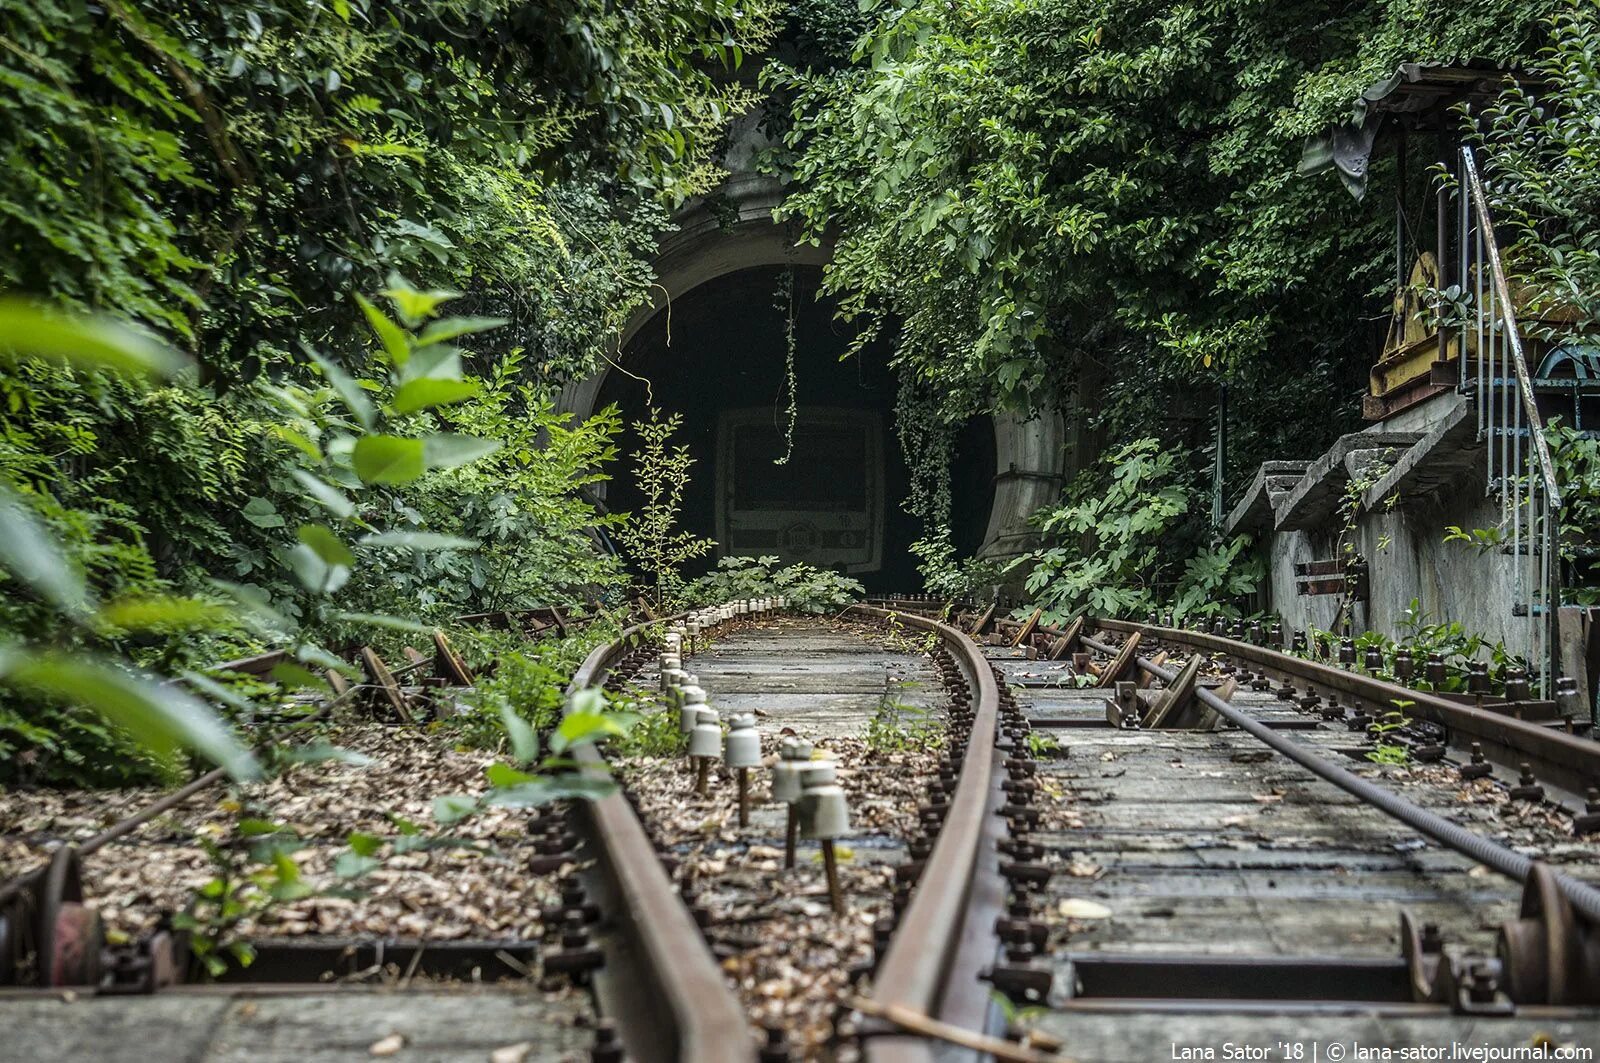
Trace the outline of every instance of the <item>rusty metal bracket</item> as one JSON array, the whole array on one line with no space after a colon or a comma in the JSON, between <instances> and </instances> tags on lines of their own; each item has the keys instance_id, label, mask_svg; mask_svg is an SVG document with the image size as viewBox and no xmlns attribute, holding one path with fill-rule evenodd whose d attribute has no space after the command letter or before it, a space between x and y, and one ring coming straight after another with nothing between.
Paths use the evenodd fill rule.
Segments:
<instances>
[{"instance_id":1,"label":"rusty metal bracket","mask_svg":"<svg viewBox=\"0 0 1600 1063\"><path fill-rule=\"evenodd\" d=\"M1016 632L1010 644L1014 648L1023 644L1032 634L1042 617L1043 609L1039 606L1029 617Z\"/></svg>"},{"instance_id":2,"label":"rusty metal bracket","mask_svg":"<svg viewBox=\"0 0 1600 1063\"><path fill-rule=\"evenodd\" d=\"M1128 634L1113 660L1099 673L1098 687L1111 687L1117 680L1121 679L1134 664L1136 654L1141 638L1141 632L1135 631Z\"/></svg>"},{"instance_id":3,"label":"rusty metal bracket","mask_svg":"<svg viewBox=\"0 0 1600 1063\"><path fill-rule=\"evenodd\" d=\"M1052 642L1047 653L1047 658L1052 661L1061 659L1076 649L1079 644L1079 640L1084 624L1084 619L1080 616L1072 621L1063 633Z\"/></svg>"},{"instance_id":4,"label":"rusty metal bracket","mask_svg":"<svg viewBox=\"0 0 1600 1063\"><path fill-rule=\"evenodd\" d=\"M416 717L397 681L384 662L370 646L364 646L359 652L363 668L372 684L378 689L381 701L385 702L398 718L404 723L417 723Z\"/></svg>"},{"instance_id":5,"label":"rusty metal bracket","mask_svg":"<svg viewBox=\"0 0 1600 1063\"><path fill-rule=\"evenodd\" d=\"M1108 725L1120 729L1136 729L1140 726L1141 708L1138 687L1134 682L1121 681L1114 684L1115 695L1106 701L1106 714Z\"/></svg>"},{"instance_id":6,"label":"rusty metal bracket","mask_svg":"<svg viewBox=\"0 0 1600 1063\"><path fill-rule=\"evenodd\" d=\"M1202 656L1197 653L1192 655L1167 687L1160 693L1158 704L1142 721L1142 726L1147 729L1175 729L1198 726L1200 714L1190 711L1195 704L1194 693L1203 660Z\"/></svg>"},{"instance_id":7,"label":"rusty metal bracket","mask_svg":"<svg viewBox=\"0 0 1600 1063\"><path fill-rule=\"evenodd\" d=\"M435 671L457 686L472 687L475 681L475 677L466 662L454 648L443 631L435 629L432 639L435 650Z\"/></svg>"}]
</instances>

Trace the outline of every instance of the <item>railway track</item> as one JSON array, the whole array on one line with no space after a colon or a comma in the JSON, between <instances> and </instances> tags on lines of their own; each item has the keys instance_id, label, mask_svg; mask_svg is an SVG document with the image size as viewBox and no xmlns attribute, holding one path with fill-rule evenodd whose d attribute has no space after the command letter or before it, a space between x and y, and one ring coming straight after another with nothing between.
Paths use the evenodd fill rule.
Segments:
<instances>
[{"instance_id":1,"label":"railway track","mask_svg":"<svg viewBox=\"0 0 1600 1063\"><path fill-rule=\"evenodd\" d=\"M626 758L584 745L577 770L622 781L615 793L530 817L531 845L509 858L554 868L518 938L456 944L468 964L439 971L439 984L512 956L525 974L576 973L541 1014L487 1029L461 1059L489 1044L526 1045L523 1057L646 1060L1320 1058L1332 1046L1590 1046L1600 1043L1600 857L1585 832L1598 824L1585 792L1600 776L1600 749L1528 697L1444 697L1424 688L1425 661L1408 687L1388 681L1382 669L1279 652L1270 632L1199 632L1110 621L1060 629L954 611L923 598L860 604L831 619L791 616L774 600L727 605L633 628L588 656L571 688L603 687L661 725L662 748ZM1 1008L42 1008L37 991L12 990ZM269 1001L263 986L231 985L233 1000ZM155 999L223 991L176 986ZM773 800L789 770L796 801ZM467 1022L478 999L451 1012Z\"/></svg>"}]
</instances>

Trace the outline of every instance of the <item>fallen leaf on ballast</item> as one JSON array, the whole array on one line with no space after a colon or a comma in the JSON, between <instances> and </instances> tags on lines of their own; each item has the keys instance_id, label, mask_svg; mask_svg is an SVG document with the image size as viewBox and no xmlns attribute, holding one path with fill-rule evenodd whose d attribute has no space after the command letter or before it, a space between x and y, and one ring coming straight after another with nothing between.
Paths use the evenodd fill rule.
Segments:
<instances>
[{"instance_id":1,"label":"fallen leaf on ballast","mask_svg":"<svg viewBox=\"0 0 1600 1063\"><path fill-rule=\"evenodd\" d=\"M370 1055L376 1057L386 1057L395 1055L406 1045L406 1038L400 1034L391 1034L371 1044L368 1050Z\"/></svg>"},{"instance_id":2,"label":"fallen leaf on ballast","mask_svg":"<svg viewBox=\"0 0 1600 1063\"><path fill-rule=\"evenodd\" d=\"M525 1041L495 1049L490 1054L490 1063L524 1063L531 1052L533 1047L532 1042Z\"/></svg>"},{"instance_id":3,"label":"fallen leaf on ballast","mask_svg":"<svg viewBox=\"0 0 1600 1063\"><path fill-rule=\"evenodd\" d=\"M1084 920L1103 919L1110 918L1112 914L1111 909L1094 901L1076 898L1069 898L1061 901L1058 908L1059 915L1067 918Z\"/></svg>"},{"instance_id":4,"label":"fallen leaf on ballast","mask_svg":"<svg viewBox=\"0 0 1600 1063\"><path fill-rule=\"evenodd\" d=\"M1102 754L1100 759L1104 762L1110 762L1116 760L1116 753L1109 751L1102 753Z\"/></svg>"},{"instance_id":5,"label":"fallen leaf on ballast","mask_svg":"<svg viewBox=\"0 0 1600 1063\"><path fill-rule=\"evenodd\" d=\"M1102 872L1102 866L1093 863L1084 861L1074 861L1066 867L1067 873L1073 877L1098 877Z\"/></svg>"}]
</instances>

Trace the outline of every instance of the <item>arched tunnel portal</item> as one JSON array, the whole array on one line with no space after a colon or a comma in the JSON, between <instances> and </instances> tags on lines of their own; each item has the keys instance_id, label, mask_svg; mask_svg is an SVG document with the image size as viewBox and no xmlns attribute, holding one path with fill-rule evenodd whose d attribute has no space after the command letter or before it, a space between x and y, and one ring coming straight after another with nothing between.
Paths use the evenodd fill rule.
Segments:
<instances>
[{"instance_id":1,"label":"arched tunnel portal","mask_svg":"<svg viewBox=\"0 0 1600 1063\"><path fill-rule=\"evenodd\" d=\"M710 222L704 208L682 224L657 261L660 296L625 329L616 363L565 390L563 407L582 416L615 402L631 426L652 406L684 417L677 438L695 459L681 517L685 530L713 538L719 546L690 574L710 567L720 555L772 555L845 571L873 590L910 590L921 583L908 545L923 533L918 520L903 511L910 479L895 429L897 383L884 340L869 344L854 357L842 358L855 332L836 318L833 300L817 296L825 250L793 246L771 220L771 206L744 203L752 215ZM959 434L952 473L954 542L962 555L1007 556L1031 545L1025 517L1059 490L1062 434L1059 417L1029 419L977 417ZM777 465L787 443L786 343L790 314L794 319L797 420L791 459ZM625 473L608 482L603 500L611 511L635 511L643 501ZM620 441L624 456L634 453L639 439L630 429ZM786 277L792 277L793 300L781 295Z\"/></svg>"}]
</instances>

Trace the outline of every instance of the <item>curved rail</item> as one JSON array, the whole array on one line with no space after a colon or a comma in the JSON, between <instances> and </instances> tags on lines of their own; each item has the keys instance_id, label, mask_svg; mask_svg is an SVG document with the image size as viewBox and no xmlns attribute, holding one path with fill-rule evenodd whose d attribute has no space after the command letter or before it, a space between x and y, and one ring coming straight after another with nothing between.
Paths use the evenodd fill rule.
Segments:
<instances>
[{"instance_id":1,"label":"curved rail","mask_svg":"<svg viewBox=\"0 0 1600 1063\"><path fill-rule=\"evenodd\" d=\"M998 785L996 736L1000 698L994 675L975 643L957 628L923 616L859 604L845 612L881 619L895 618L898 622L938 635L970 681L974 697L972 727L946 817L903 916L874 977L872 999L885 1008L937 1019L974 1000L987 1007L988 989L979 980L979 969L993 959L993 923L1001 890L985 883L985 862L995 860L993 844L984 844L998 835L1000 820L991 812ZM867 1042L867 1058L876 1063L922 1063L934 1059L933 1045L919 1038L878 1036ZM994 908L973 901L986 892Z\"/></svg>"},{"instance_id":2,"label":"curved rail","mask_svg":"<svg viewBox=\"0 0 1600 1063\"><path fill-rule=\"evenodd\" d=\"M681 900L634 810L620 791L582 803L575 809L611 901L604 909L627 922L627 941L620 945L638 982L646 983L642 992L629 992L629 987L608 981L609 989L619 994L618 1019L632 1058L643 1060L677 1060L686 1063L747 1063L755 1055L750 1023L722 973L691 913ZM618 639L595 648L578 669L568 687L569 694L602 683L608 669L669 618L627 628ZM594 748L584 744L573 753L587 773L610 776L604 760Z\"/></svg>"},{"instance_id":3,"label":"curved rail","mask_svg":"<svg viewBox=\"0 0 1600 1063\"><path fill-rule=\"evenodd\" d=\"M1362 778L1326 758L1270 729L1210 690L1197 687L1194 696L1221 717L1319 777L1425 835L1491 869L1525 885L1536 864L1534 860L1405 799L1393 791ZM1588 919L1600 923L1600 890L1552 868L1551 877L1574 907ZM1148 672L1170 684L1178 674L1143 660L1139 663ZM1118 649L1087 638L1085 644L1104 652ZM1146 629L1159 633L1172 629Z\"/></svg>"},{"instance_id":4,"label":"curved rail","mask_svg":"<svg viewBox=\"0 0 1600 1063\"><path fill-rule=\"evenodd\" d=\"M1600 744L1567 733L1456 702L1426 691L1399 686L1374 677L1248 643L1206 633L1110 619L1091 621L1096 628L1130 635L1134 632L1212 653L1218 653L1372 703L1389 706L1398 698L1409 702L1406 712L1486 745L1486 752L1501 751L1510 766L1525 758L1539 775L1578 794L1600 782Z\"/></svg>"}]
</instances>

